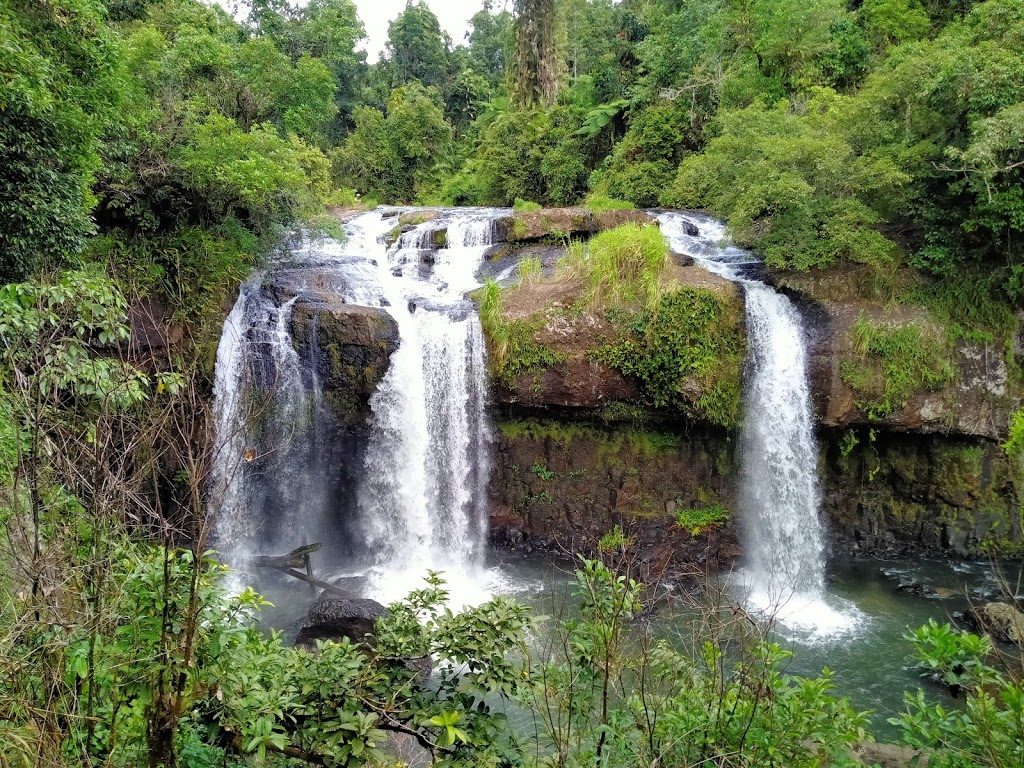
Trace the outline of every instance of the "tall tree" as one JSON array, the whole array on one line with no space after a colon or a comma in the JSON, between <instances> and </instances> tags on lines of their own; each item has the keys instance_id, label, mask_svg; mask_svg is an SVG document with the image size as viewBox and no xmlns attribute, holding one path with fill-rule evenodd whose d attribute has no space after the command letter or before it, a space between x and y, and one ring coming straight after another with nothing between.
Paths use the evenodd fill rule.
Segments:
<instances>
[{"instance_id":1,"label":"tall tree","mask_svg":"<svg viewBox=\"0 0 1024 768\"><path fill-rule=\"evenodd\" d=\"M487 77L492 87L497 87L504 78L506 70L507 51L512 48L513 30L513 16L506 10L494 13L492 0L485 0L482 10L478 11L470 20L470 30L467 35L469 52L475 71Z\"/></svg>"},{"instance_id":2,"label":"tall tree","mask_svg":"<svg viewBox=\"0 0 1024 768\"><path fill-rule=\"evenodd\" d=\"M441 86L445 81L448 74L450 39L441 29L437 16L421 1L414 3L408 0L405 10L389 25L389 35L387 45L388 57L392 71L392 83L394 87L399 87L413 80L418 80L426 86Z\"/></svg>"},{"instance_id":3,"label":"tall tree","mask_svg":"<svg viewBox=\"0 0 1024 768\"><path fill-rule=\"evenodd\" d=\"M516 0L515 6L516 24L516 43L512 90L513 103L517 108L527 109L537 106L551 106L557 99L559 75L555 39L554 0Z\"/></svg>"}]
</instances>

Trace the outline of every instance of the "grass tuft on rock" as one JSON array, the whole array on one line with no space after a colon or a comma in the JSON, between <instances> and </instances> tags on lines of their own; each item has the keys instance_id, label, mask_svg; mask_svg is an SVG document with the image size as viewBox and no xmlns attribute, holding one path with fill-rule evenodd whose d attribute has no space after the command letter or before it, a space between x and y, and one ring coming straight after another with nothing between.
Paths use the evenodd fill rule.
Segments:
<instances>
[{"instance_id":1,"label":"grass tuft on rock","mask_svg":"<svg viewBox=\"0 0 1024 768\"><path fill-rule=\"evenodd\" d=\"M585 198L582 206L596 214L617 210L635 210L636 206L631 202L595 193L592 193Z\"/></svg>"},{"instance_id":2,"label":"grass tuft on rock","mask_svg":"<svg viewBox=\"0 0 1024 768\"><path fill-rule=\"evenodd\" d=\"M639 303L650 308L657 304L661 294L662 272L669 263L670 250L658 226L628 223L598 234L587 243L573 242L560 265L560 272L580 279L586 286L586 302L594 307L622 306Z\"/></svg>"},{"instance_id":3,"label":"grass tuft on rock","mask_svg":"<svg viewBox=\"0 0 1024 768\"><path fill-rule=\"evenodd\" d=\"M505 382L512 382L521 374L536 374L559 362L562 358L548 347L533 339L540 323L525 319L508 320L502 312L502 289L495 280L488 279L481 293L479 315L483 331L487 339L491 370L498 379Z\"/></svg>"}]
</instances>

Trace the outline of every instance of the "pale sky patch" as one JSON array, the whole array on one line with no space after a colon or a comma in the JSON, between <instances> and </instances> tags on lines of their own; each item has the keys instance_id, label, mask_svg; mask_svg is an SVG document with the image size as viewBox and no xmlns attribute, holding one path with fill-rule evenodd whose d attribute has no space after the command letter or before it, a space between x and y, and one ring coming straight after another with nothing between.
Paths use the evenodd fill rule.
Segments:
<instances>
[{"instance_id":1,"label":"pale sky patch","mask_svg":"<svg viewBox=\"0 0 1024 768\"><path fill-rule=\"evenodd\" d=\"M364 22L369 40L363 42L363 48L368 52L368 60L372 63L377 61L386 44L388 24L404 10L407 0L354 0L361 18ZM454 46L465 42L469 19L483 7L483 0L427 0L426 4L438 17L441 26L451 37ZM510 0L495 0L493 10L498 11L511 5Z\"/></svg>"}]
</instances>

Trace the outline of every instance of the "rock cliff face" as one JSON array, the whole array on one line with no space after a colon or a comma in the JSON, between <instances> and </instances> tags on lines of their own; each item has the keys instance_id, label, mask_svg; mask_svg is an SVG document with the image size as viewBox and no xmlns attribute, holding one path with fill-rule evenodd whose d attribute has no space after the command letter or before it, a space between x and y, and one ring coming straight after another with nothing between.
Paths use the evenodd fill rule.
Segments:
<instances>
[{"instance_id":1,"label":"rock cliff face","mask_svg":"<svg viewBox=\"0 0 1024 768\"><path fill-rule=\"evenodd\" d=\"M795 299L807 321L811 385L818 430L822 506L837 553L891 556L1024 554L1024 523L1017 484L1022 474L1001 448L1010 416L1021 404L1011 343L949 328L922 307L889 306L850 295L843 283L857 276L835 275L776 275L769 278ZM549 278L507 292L506 319L522 321L532 343L551 353L545 357L527 345L532 364L497 377L492 391L498 426L491 488L492 530L497 543L571 551L592 548L599 537L618 525L638 542L650 562L719 563L737 554L736 472L738 424L716 427L698 413L653 406L641 381L603 363L594 352L615 334L608 313L579 311L577 286ZM676 267L678 283L711 289L742 312L743 296L734 286L696 267ZM720 505L732 513L729 521L693 537L679 525L676 512L709 506ZM544 224L539 218L519 228L535 240ZM584 226L567 213L562 225Z\"/></svg>"},{"instance_id":2,"label":"rock cliff face","mask_svg":"<svg viewBox=\"0 0 1024 768\"><path fill-rule=\"evenodd\" d=\"M341 427L357 431L365 422L369 414L369 400L389 368L391 356L400 344L398 328L393 318L383 309L342 303L337 297L344 289L340 286L292 290L285 275L278 278L276 285L284 300L296 296L291 318L292 339L304 360L312 360L325 397Z\"/></svg>"},{"instance_id":3,"label":"rock cliff face","mask_svg":"<svg viewBox=\"0 0 1024 768\"><path fill-rule=\"evenodd\" d=\"M714 568L727 562L737 553L734 522L727 520L697 531L679 524L679 516L688 510L729 509L733 500L732 489L733 445L726 434L712 430L693 430L688 434L652 431L623 425L586 425L550 419L502 419L497 422L491 485L491 526L493 541L499 545L566 553L595 551L600 538L617 526L641 551L644 564L653 571L690 564Z\"/></svg>"},{"instance_id":4,"label":"rock cliff face","mask_svg":"<svg viewBox=\"0 0 1024 768\"><path fill-rule=\"evenodd\" d=\"M300 348L316 350L309 356L316 360L317 373L326 396L333 399L336 413L346 424L357 424L365 419L369 400L387 371L391 356L399 345L398 329L392 317L383 309L348 305L295 304L292 317L293 338Z\"/></svg>"},{"instance_id":5,"label":"rock cliff face","mask_svg":"<svg viewBox=\"0 0 1024 768\"><path fill-rule=\"evenodd\" d=\"M833 427L868 426L897 431L985 437L995 441L1004 439L1010 416L1021 404L1020 384L1011 376L1005 339L985 338L983 334L959 334L921 307L904 305L888 306L883 303L859 300L835 289L846 280L855 281L858 276L839 273L830 275L787 274L776 276L778 286L796 298L809 318L810 376L817 416L821 424ZM931 386L919 384L893 403L893 409L872 413L890 381L886 381L885 366L913 368L914 348L895 351L887 362L881 354L860 354L855 348L858 330L873 329L884 338L902 333L904 341L916 334L949 371ZM862 384L856 374L866 372L870 379Z\"/></svg>"},{"instance_id":6,"label":"rock cliff face","mask_svg":"<svg viewBox=\"0 0 1024 768\"><path fill-rule=\"evenodd\" d=\"M742 520L736 506L738 457L735 436L728 431L681 423L642 427L620 423L585 425L568 413L527 417L517 410L498 418L491 487L492 537L498 545L569 552L592 550L600 537L618 525L633 538L649 563L720 565L739 554L738 533ZM836 553L868 556L983 556L996 552L1008 555L1024 555L1024 526L1012 468L1001 448L990 440L901 433L857 431L855 443L844 430L823 430L819 435L822 510ZM723 507L730 519L693 537L680 523L680 512Z\"/></svg>"}]
</instances>

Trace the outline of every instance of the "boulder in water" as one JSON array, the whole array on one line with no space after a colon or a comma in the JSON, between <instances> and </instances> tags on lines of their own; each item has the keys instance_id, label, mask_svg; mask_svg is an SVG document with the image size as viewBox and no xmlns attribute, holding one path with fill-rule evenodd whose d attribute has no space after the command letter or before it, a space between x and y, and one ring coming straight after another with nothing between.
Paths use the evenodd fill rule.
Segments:
<instances>
[{"instance_id":1,"label":"boulder in water","mask_svg":"<svg viewBox=\"0 0 1024 768\"><path fill-rule=\"evenodd\" d=\"M295 646L310 649L315 648L317 640L339 641L343 638L347 638L353 642L362 643L366 642L366 636L373 633L375 621L386 613L386 608L376 601L368 599L354 599L329 597L320 600L311 607L296 639Z\"/></svg>"},{"instance_id":2,"label":"boulder in water","mask_svg":"<svg viewBox=\"0 0 1024 768\"><path fill-rule=\"evenodd\" d=\"M989 602L973 608L966 613L965 619L979 630L987 633L994 639L1000 642L1008 642L1024 647L1024 613L1015 606L1007 603L997 602Z\"/></svg>"}]
</instances>

